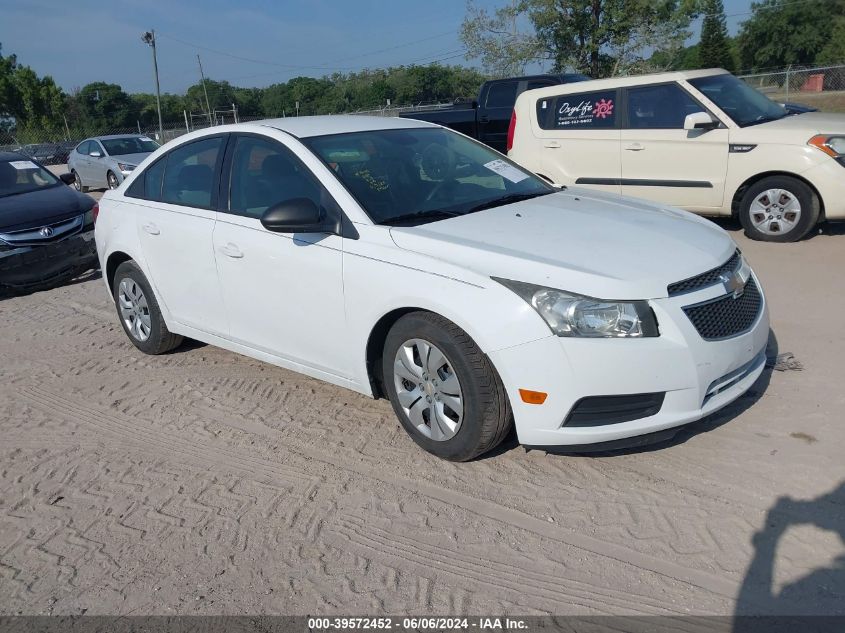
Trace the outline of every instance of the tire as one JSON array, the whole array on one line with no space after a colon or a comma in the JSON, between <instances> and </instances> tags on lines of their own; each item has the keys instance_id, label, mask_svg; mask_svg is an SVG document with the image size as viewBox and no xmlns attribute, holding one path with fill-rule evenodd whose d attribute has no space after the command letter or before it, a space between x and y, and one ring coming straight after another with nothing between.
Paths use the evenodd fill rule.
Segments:
<instances>
[{"instance_id":1,"label":"tire","mask_svg":"<svg viewBox=\"0 0 845 633\"><path fill-rule=\"evenodd\" d=\"M117 176L111 171L107 171L107 185L108 189L113 190L118 188L120 183L117 180Z\"/></svg>"},{"instance_id":2,"label":"tire","mask_svg":"<svg viewBox=\"0 0 845 633\"><path fill-rule=\"evenodd\" d=\"M74 183L74 187L80 192L84 193L88 191L88 187L83 186L81 179L78 173L74 169L70 172L73 173L75 177Z\"/></svg>"},{"instance_id":3,"label":"tire","mask_svg":"<svg viewBox=\"0 0 845 633\"><path fill-rule=\"evenodd\" d=\"M488 358L466 332L450 321L436 314L421 311L407 314L395 323L386 336L382 360L382 372L385 390L400 422L412 439L425 450L441 458L452 461L467 461L496 447L507 435L513 424L512 411L502 382ZM421 361L424 353L428 354L428 364ZM403 368L396 367L400 359L404 364ZM456 414L457 402L460 406L461 414ZM421 381L415 384L410 378Z\"/></svg>"},{"instance_id":4,"label":"tire","mask_svg":"<svg viewBox=\"0 0 845 633\"><path fill-rule=\"evenodd\" d=\"M112 292L120 323L131 342L142 352L152 355L163 354L181 345L183 337L172 333L168 330L153 292L146 278L134 261L130 260L119 265L115 273ZM131 310L127 307L132 304Z\"/></svg>"},{"instance_id":5,"label":"tire","mask_svg":"<svg viewBox=\"0 0 845 633\"><path fill-rule=\"evenodd\" d=\"M818 223L820 212L820 202L814 191L804 182L796 178L788 176L770 176L751 185L742 197L739 210L739 219L748 237L755 240L774 242L792 242L800 240L810 232Z\"/></svg>"}]
</instances>

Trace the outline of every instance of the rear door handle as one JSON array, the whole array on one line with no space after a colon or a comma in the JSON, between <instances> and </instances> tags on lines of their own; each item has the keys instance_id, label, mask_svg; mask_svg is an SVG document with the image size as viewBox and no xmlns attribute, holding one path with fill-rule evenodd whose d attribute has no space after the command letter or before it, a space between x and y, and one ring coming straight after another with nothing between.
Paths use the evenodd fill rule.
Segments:
<instances>
[{"instance_id":1,"label":"rear door handle","mask_svg":"<svg viewBox=\"0 0 845 633\"><path fill-rule=\"evenodd\" d=\"M638 142L634 142L626 146L625 149L629 151L641 151L645 149L644 145Z\"/></svg>"},{"instance_id":2,"label":"rear door handle","mask_svg":"<svg viewBox=\"0 0 845 633\"><path fill-rule=\"evenodd\" d=\"M142 224L142 228L148 233L152 235L160 235L160 230L156 225L152 223L148 223L143 225Z\"/></svg>"},{"instance_id":3,"label":"rear door handle","mask_svg":"<svg viewBox=\"0 0 845 633\"><path fill-rule=\"evenodd\" d=\"M547 141L544 143L544 147L549 148L560 148L562 144L558 141Z\"/></svg>"},{"instance_id":4,"label":"rear door handle","mask_svg":"<svg viewBox=\"0 0 845 633\"><path fill-rule=\"evenodd\" d=\"M234 244L230 242L225 245L220 247L220 251L225 255L231 258L243 258L243 252Z\"/></svg>"}]
</instances>

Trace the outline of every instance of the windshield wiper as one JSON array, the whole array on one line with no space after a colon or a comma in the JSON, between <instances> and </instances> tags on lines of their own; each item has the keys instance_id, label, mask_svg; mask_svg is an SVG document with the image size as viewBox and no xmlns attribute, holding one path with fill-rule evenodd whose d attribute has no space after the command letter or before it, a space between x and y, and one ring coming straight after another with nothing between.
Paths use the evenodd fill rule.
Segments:
<instances>
[{"instance_id":1,"label":"windshield wiper","mask_svg":"<svg viewBox=\"0 0 845 633\"><path fill-rule=\"evenodd\" d=\"M413 222L418 220L443 219L443 218L456 217L460 214L440 209L433 209L408 213L383 220L379 224L386 225L394 225L398 223Z\"/></svg>"},{"instance_id":2,"label":"windshield wiper","mask_svg":"<svg viewBox=\"0 0 845 633\"><path fill-rule=\"evenodd\" d=\"M549 194L554 193L554 191L544 191L540 192L511 194L481 203L468 209L465 213L470 213L514 203Z\"/></svg>"}]
</instances>

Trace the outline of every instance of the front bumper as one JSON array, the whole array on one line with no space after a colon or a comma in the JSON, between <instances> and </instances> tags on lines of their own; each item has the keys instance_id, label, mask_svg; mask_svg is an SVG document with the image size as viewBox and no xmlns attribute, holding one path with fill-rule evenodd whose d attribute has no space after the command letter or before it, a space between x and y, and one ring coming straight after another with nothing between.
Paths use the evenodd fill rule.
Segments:
<instances>
[{"instance_id":1,"label":"front bumper","mask_svg":"<svg viewBox=\"0 0 845 633\"><path fill-rule=\"evenodd\" d=\"M47 285L89 268L96 268L98 263L93 228L49 244L22 247L0 252L0 286L22 290Z\"/></svg>"},{"instance_id":2,"label":"front bumper","mask_svg":"<svg viewBox=\"0 0 845 633\"><path fill-rule=\"evenodd\" d=\"M845 220L845 165L832 158L828 158L800 175L805 178L813 185L820 195L824 208L825 219L838 221Z\"/></svg>"},{"instance_id":3,"label":"front bumper","mask_svg":"<svg viewBox=\"0 0 845 633\"><path fill-rule=\"evenodd\" d=\"M754 325L743 334L724 340L705 342L684 313L682 307L724 295L724 288L720 285L685 295L650 301L660 327L660 337L639 339L572 339L553 336L489 354L503 381L511 401L519 442L531 446L568 446L615 441L674 428L700 419L727 405L748 390L764 370L769 330L769 319L765 297L761 289L762 304ZM564 423L573 407L581 398L666 392L659 411L651 416L623 422L582 427L567 427ZM520 399L519 388L545 392L549 395L542 405L527 404Z\"/></svg>"}]
</instances>

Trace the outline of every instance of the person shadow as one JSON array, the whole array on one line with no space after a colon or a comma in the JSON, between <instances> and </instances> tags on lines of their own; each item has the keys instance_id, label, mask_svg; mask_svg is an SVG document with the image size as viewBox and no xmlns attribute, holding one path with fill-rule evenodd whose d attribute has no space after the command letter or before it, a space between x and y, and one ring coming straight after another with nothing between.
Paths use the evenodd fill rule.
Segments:
<instances>
[{"instance_id":1,"label":"person shadow","mask_svg":"<svg viewBox=\"0 0 845 633\"><path fill-rule=\"evenodd\" d=\"M817 569L775 591L774 584L778 545L789 527L808 525L837 534L845 547L845 480L833 490L807 502L781 496L767 513L763 526L753 536L754 553L737 596L732 629L734 633L755 633L762 631L794 630L803 633L819 631L845 631L845 549L839 555L830 566Z\"/></svg>"}]
</instances>

